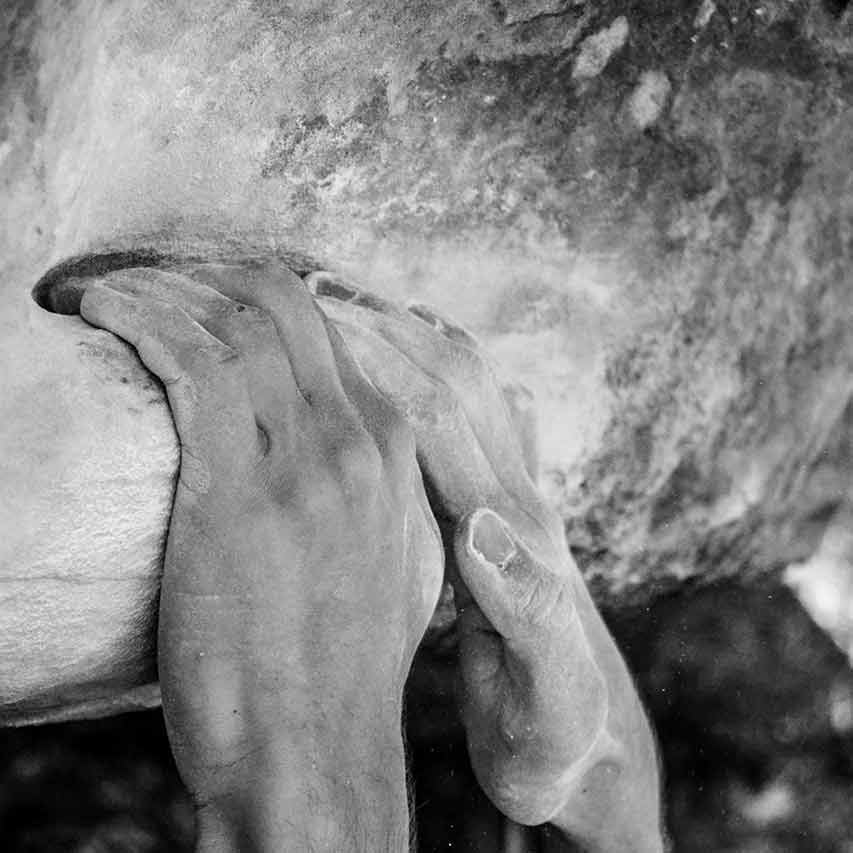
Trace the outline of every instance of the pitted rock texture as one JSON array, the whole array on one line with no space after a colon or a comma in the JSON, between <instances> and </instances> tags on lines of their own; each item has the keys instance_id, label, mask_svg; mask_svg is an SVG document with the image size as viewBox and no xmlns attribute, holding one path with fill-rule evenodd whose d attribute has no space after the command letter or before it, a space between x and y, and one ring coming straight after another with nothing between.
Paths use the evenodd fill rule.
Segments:
<instances>
[{"instance_id":1,"label":"pitted rock texture","mask_svg":"<svg viewBox=\"0 0 853 853\"><path fill-rule=\"evenodd\" d=\"M18 2L4 6L0 139L0 281L5 307L0 348L48 353L97 338L91 330L41 315L28 290L48 265L84 251L144 248L209 257L276 253L304 269L330 267L387 296L428 302L470 326L512 377L537 393L544 477L566 520L570 543L599 599L616 607L637 602L688 580L771 571L807 558L849 488L853 410L851 255L853 251L853 14L842 0L672 3L455 0L445 4L336 0L297 10L267 2L89 3ZM78 428L98 431L107 415L96 409L75 412ZM62 370L88 376L87 354L80 351Z\"/></svg>"}]
</instances>

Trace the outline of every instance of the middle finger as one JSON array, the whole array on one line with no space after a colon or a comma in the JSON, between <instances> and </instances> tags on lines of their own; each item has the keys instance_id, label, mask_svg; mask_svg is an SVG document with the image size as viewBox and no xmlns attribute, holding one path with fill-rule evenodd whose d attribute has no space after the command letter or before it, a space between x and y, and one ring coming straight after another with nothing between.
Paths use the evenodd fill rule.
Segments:
<instances>
[{"instance_id":1,"label":"middle finger","mask_svg":"<svg viewBox=\"0 0 853 853\"><path fill-rule=\"evenodd\" d=\"M299 277L284 265L276 261L237 264L211 263L185 266L181 271L195 279L207 282L227 297L264 310L272 317L287 353L297 386L308 404L333 417L345 415L352 416L353 408L343 388L322 315Z\"/></svg>"},{"instance_id":2,"label":"middle finger","mask_svg":"<svg viewBox=\"0 0 853 853\"><path fill-rule=\"evenodd\" d=\"M180 308L218 339L245 356L252 369L248 371L249 394L259 420L268 434L288 422L301 401L293 373L284 355L275 327L261 312L232 300L213 289L178 273L150 268L130 268L108 274L102 280L114 289L135 296L146 296Z\"/></svg>"}]
</instances>

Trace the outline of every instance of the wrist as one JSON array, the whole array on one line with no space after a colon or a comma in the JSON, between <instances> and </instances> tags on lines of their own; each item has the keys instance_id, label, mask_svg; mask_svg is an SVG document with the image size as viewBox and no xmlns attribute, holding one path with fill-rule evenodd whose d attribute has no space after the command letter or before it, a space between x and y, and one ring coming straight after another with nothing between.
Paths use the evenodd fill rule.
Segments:
<instances>
[{"instance_id":1,"label":"wrist","mask_svg":"<svg viewBox=\"0 0 853 853\"><path fill-rule=\"evenodd\" d=\"M408 851L409 828L404 747L398 719L390 726L362 716L351 716L345 724L312 720L253 747L237 765L223 768L206 793L197 794L198 848L203 853L223 853L236 850L257 853L294 849L356 853L375 850L384 853Z\"/></svg>"},{"instance_id":2,"label":"wrist","mask_svg":"<svg viewBox=\"0 0 853 853\"><path fill-rule=\"evenodd\" d=\"M619 651L593 603L588 591L578 575L576 587L576 602L585 633L594 651L594 656L603 673L608 692L608 709L604 728L573 779L564 805L549 821L566 836L594 853L633 851L637 853L659 853L665 849L661 808L660 771L654 735L632 678Z\"/></svg>"},{"instance_id":3,"label":"wrist","mask_svg":"<svg viewBox=\"0 0 853 853\"><path fill-rule=\"evenodd\" d=\"M549 821L567 837L592 853L663 853L664 848L657 759L650 728L643 715L640 731L634 731L628 739L616 739L604 731L585 763L585 768L577 775L570 794L562 808Z\"/></svg>"}]
</instances>

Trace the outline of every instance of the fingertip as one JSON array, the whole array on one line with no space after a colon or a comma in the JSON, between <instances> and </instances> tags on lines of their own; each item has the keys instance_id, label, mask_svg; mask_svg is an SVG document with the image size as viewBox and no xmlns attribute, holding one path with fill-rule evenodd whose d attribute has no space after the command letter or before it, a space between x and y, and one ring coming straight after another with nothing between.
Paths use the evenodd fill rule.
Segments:
<instances>
[{"instance_id":1,"label":"fingertip","mask_svg":"<svg viewBox=\"0 0 853 853\"><path fill-rule=\"evenodd\" d=\"M485 517L497 518L494 513L484 509L478 509L465 516L456 528L454 541L456 577L452 578L457 607L466 610L471 607L478 609L491 628L504 636L511 628L509 589L506 578L500 567L486 559L479 547L484 547L477 537L478 523Z\"/></svg>"},{"instance_id":2,"label":"fingertip","mask_svg":"<svg viewBox=\"0 0 853 853\"><path fill-rule=\"evenodd\" d=\"M439 331L443 330L444 323L428 306L415 302L411 302L406 305L408 312L432 327Z\"/></svg>"},{"instance_id":3,"label":"fingertip","mask_svg":"<svg viewBox=\"0 0 853 853\"><path fill-rule=\"evenodd\" d=\"M338 303L350 303L355 306L380 314L391 315L400 313L398 309L389 301L370 292L357 287L343 277L335 273L327 271L313 271L302 280L309 292L317 298L330 299Z\"/></svg>"},{"instance_id":4,"label":"fingertip","mask_svg":"<svg viewBox=\"0 0 853 853\"><path fill-rule=\"evenodd\" d=\"M102 326L110 308L116 306L123 298L121 294L104 283L97 281L93 281L87 285L80 298L79 311L81 317L94 325Z\"/></svg>"},{"instance_id":5,"label":"fingertip","mask_svg":"<svg viewBox=\"0 0 853 853\"><path fill-rule=\"evenodd\" d=\"M353 303L361 307L380 314L391 315L400 315L399 310L389 301L385 299L367 291L361 291L352 299Z\"/></svg>"},{"instance_id":6,"label":"fingertip","mask_svg":"<svg viewBox=\"0 0 853 853\"><path fill-rule=\"evenodd\" d=\"M347 302L358 296L358 290L346 282L339 276L332 272L319 270L311 273L302 280L310 293L316 297L332 298L340 302Z\"/></svg>"}]
</instances>

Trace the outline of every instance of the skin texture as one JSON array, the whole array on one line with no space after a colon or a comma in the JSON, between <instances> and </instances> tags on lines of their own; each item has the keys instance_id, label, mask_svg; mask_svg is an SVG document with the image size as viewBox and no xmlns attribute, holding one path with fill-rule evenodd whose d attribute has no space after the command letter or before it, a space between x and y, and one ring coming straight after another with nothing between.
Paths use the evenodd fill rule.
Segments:
<instances>
[{"instance_id":1,"label":"skin texture","mask_svg":"<svg viewBox=\"0 0 853 853\"><path fill-rule=\"evenodd\" d=\"M413 656L438 598L443 552L415 459L413 435L404 420L368 383L338 335L326 323L299 279L283 268L272 267L253 280L232 275L215 290L186 276L141 269L112 274L87 289L80 306L81 317L126 339L165 386L181 443L181 465L168 537L160 606L158 660L167 728L179 770L199 809L199 850L405 850L408 842L404 755L400 725L402 690Z\"/></svg>"},{"instance_id":2,"label":"skin texture","mask_svg":"<svg viewBox=\"0 0 853 853\"><path fill-rule=\"evenodd\" d=\"M334 330L323 323L298 279L280 268L263 267L250 277L237 267L187 266L181 274L136 269L112 274L87 290L79 310L87 320L124 336L166 385L183 449L161 601L160 662L164 706L179 767L202 808L200 823L202 849L230 849L229 845L275 843L296 826L323 844L356 838L354 849L392 849L402 836L399 811L368 827L359 824L361 810L394 790L394 775L371 775L369 768L388 767L387 750L394 754L402 684L437 595L436 536L421 488L415 490L414 512L425 532L408 550L377 548L395 528L388 520L354 515L348 502L328 501L350 485L352 471L333 463L355 406L386 445L388 424L406 447L399 453L411 489L415 447L454 558L448 568L459 616L461 703L473 766L485 791L502 812L524 824L551 823L592 850L661 850L657 772L651 735L627 673L568 553L558 521L537 494L499 387L469 333L422 307L403 311L326 274L312 274L306 283L358 352L369 383ZM351 786L341 791L330 766L294 790L292 768L306 769L305 738L320 755L346 731ZM279 459L275 482L289 482L272 515L257 505L257 494L268 495L269 476L257 481L257 458L264 448ZM294 421L286 392L295 380L303 399L328 407L318 421ZM378 601L398 628L373 638ZM349 376L347 397L329 393L327 375ZM264 314L236 310L234 300L262 306L276 321L277 337ZM361 501L372 491L355 466ZM398 331L413 314L420 321L409 335ZM243 446L249 446L251 464L240 466ZM349 815L353 790L364 796ZM321 824L308 804L321 802ZM285 801L290 830L280 822ZM286 351L294 378L282 368ZM270 572L255 571L273 556ZM294 554L282 572L281 554ZM330 513L345 523L327 526Z\"/></svg>"}]
</instances>

